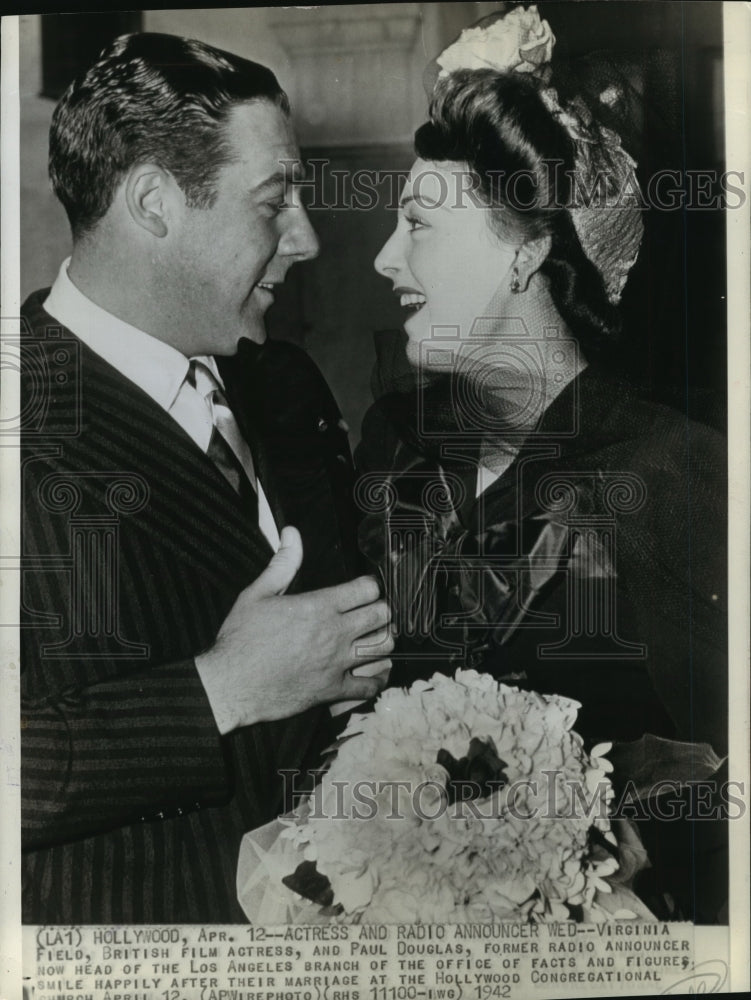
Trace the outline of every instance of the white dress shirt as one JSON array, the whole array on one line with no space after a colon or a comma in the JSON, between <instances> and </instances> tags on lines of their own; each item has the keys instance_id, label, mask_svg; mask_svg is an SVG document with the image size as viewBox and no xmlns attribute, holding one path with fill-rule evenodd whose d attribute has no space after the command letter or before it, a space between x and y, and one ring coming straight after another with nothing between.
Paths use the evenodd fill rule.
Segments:
<instances>
[{"instance_id":1,"label":"white dress shirt","mask_svg":"<svg viewBox=\"0 0 751 1000\"><path fill-rule=\"evenodd\" d=\"M178 423L205 454L208 450L214 428L211 409L202 395L185 380L189 369L189 359L172 346L116 317L91 301L77 288L68 276L69 257L63 263L44 305L45 310L55 319L70 330L87 346L147 394ZM280 547L279 533L260 481L256 478L259 514L259 526L275 551ZM213 357L203 356L198 359L210 369L220 387L225 388Z\"/></svg>"}]
</instances>

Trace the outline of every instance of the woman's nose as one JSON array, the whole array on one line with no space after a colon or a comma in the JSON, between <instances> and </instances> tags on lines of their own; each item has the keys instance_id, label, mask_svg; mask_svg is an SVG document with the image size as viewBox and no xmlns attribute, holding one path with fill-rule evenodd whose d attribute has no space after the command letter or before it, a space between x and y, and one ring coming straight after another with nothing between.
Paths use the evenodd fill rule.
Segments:
<instances>
[{"instance_id":1,"label":"woman's nose","mask_svg":"<svg viewBox=\"0 0 751 1000\"><path fill-rule=\"evenodd\" d=\"M399 269L401 254L400 256L399 245L398 232L395 230L386 242L376 257L374 263L375 270L381 275L385 277L391 277Z\"/></svg>"}]
</instances>

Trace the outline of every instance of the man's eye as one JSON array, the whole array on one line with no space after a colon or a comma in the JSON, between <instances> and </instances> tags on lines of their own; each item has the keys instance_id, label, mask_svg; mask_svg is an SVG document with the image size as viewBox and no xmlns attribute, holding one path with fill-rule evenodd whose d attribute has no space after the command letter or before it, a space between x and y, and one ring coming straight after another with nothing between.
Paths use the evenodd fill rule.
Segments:
<instances>
[{"instance_id":1,"label":"man's eye","mask_svg":"<svg viewBox=\"0 0 751 1000\"><path fill-rule=\"evenodd\" d=\"M272 215L277 215L282 210L288 206L285 199L275 199L270 201L266 202L266 206L270 211Z\"/></svg>"}]
</instances>

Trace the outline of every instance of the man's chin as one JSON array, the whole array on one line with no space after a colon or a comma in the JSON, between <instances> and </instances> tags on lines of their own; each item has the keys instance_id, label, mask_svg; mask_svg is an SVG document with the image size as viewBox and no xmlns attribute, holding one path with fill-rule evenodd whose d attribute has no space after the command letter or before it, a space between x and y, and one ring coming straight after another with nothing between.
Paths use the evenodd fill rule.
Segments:
<instances>
[{"instance_id":1,"label":"man's chin","mask_svg":"<svg viewBox=\"0 0 751 1000\"><path fill-rule=\"evenodd\" d=\"M260 345L264 344L267 339L267 332L264 318L261 315L245 323L243 332L241 334L240 339L246 339Z\"/></svg>"},{"instance_id":2,"label":"man's chin","mask_svg":"<svg viewBox=\"0 0 751 1000\"><path fill-rule=\"evenodd\" d=\"M215 345L209 353L215 356L233 356L237 354L241 344L245 341L250 341L260 346L266 342L267 338L266 330L262 327L241 331L234 341L228 341L221 345Z\"/></svg>"},{"instance_id":3,"label":"man's chin","mask_svg":"<svg viewBox=\"0 0 751 1000\"><path fill-rule=\"evenodd\" d=\"M244 340L248 340L259 345L263 345L269 337L264 327L259 330L254 330L250 332L247 332L239 339Z\"/></svg>"}]
</instances>

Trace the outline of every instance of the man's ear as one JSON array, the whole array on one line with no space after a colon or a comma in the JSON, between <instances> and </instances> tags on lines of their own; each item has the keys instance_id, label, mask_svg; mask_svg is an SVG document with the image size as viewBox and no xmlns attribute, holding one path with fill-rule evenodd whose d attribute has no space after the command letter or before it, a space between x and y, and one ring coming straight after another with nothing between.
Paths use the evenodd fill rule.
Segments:
<instances>
[{"instance_id":1,"label":"man's ear","mask_svg":"<svg viewBox=\"0 0 751 1000\"><path fill-rule=\"evenodd\" d=\"M162 168L154 164L138 164L130 170L125 183L125 198L129 214L135 223L160 239L167 235L170 216L170 202L174 195L175 184L170 174Z\"/></svg>"},{"instance_id":2,"label":"man's ear","mask_svg":"<svg viewBox=\"0 0 751 1000\"><path fill-rule=\"evenodd\" d=\"M526 242L518 249L515 264L517 269L519 281L519 291L523 293L527 289L530 279L538 270L549 254L552 244L552 239L548 234Z\"/></svg>"}]
</instances>

